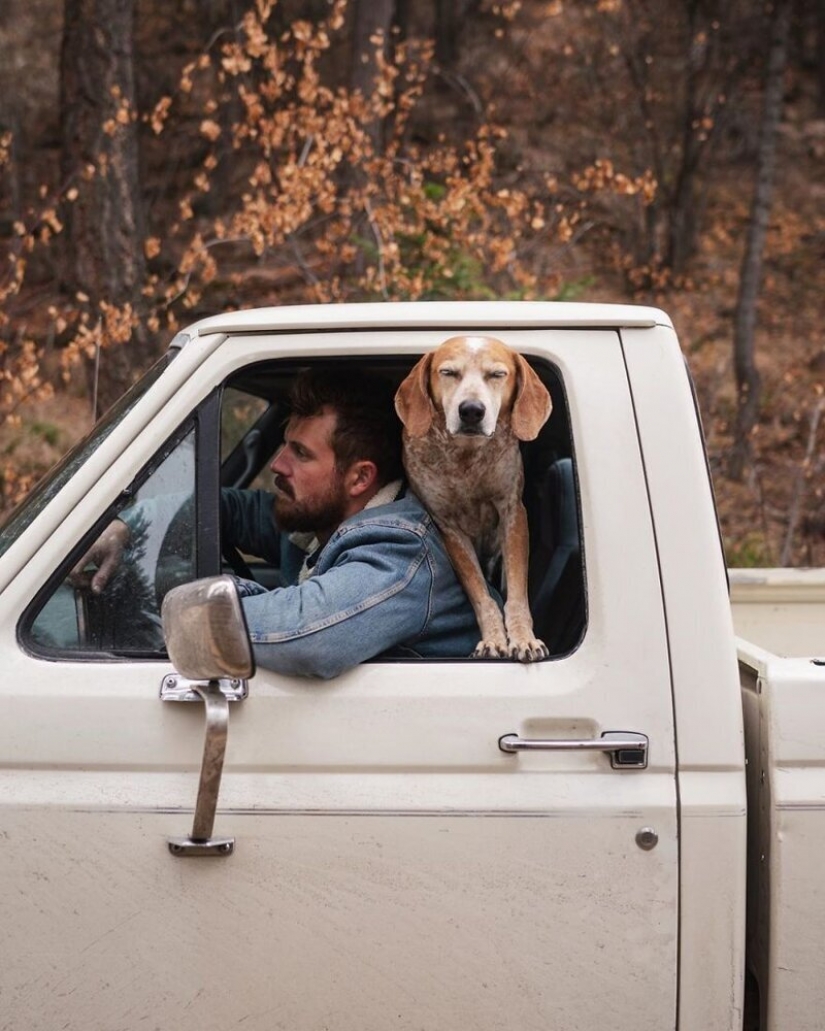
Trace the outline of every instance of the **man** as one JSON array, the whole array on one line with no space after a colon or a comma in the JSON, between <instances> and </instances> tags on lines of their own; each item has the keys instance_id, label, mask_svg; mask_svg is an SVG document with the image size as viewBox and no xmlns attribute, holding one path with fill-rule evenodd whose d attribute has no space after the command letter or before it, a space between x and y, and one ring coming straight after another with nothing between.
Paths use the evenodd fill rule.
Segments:
<instances>
[{"instance_id":1,"label":"man","mask_svg":"<svg viewBox=\"0 0 825 1031\"><path fill-rule=\"evenodd\" d=\"M478 641L478 627L468 600L456 578L436 528L418 499L404 488L399 427L389 390L379 381L358 374L337 372L306 372L295 380L283 444L271 463L275 492L223 489L221 498L222 537L239 550L279 564L285 586L269 591L251 580L237 580L256 659L261 666L284 673L330 678L360 662L381 654L450 657L469 656ZM99 566L91 581L93 591L103 590L128 541L127 513L122 522L111 523L87 557Z\"/></svg>"}]
</instances>

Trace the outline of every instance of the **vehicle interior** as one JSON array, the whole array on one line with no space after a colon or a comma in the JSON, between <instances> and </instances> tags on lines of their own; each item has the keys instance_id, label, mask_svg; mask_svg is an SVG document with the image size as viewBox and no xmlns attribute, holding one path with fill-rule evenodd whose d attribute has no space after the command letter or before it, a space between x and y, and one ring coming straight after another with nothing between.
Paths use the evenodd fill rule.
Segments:
<instances>
[{"instance_id":1,"label":"vehicle interior","mask_svg":"<svg viewBox=\"0 0 825 1031\"><path fill-rule=\"evenodd\" d=\"M220 487L273 489L269 463L282 442L290 389L296 374L310 363L277 359L248 366L228 379L160 450L127 491L105 512L34 599L20 625L21 642L34 653L48 657L69 656L78 660L99 658L166 657L159 607L165 594L173 586L221 571L254 580L269 589L282 585L281 570L255 555L241 554L220 532ZM536 635L546 643L552 658L569 654L580 644L586 625L586 595L576 474L568 407L560 374L550 363L536 361L532 364L551 394L554 410L536 440L521 445L526 474L524 496L530 533L529 597ZM131 548L103 592L89 589L97 560L87 551L114 520L126 522L131 534ZM412 367L415 357L356 359L349 357L312 363L333 371L357 360L364 372L383 378L394 391ZM85 583L78 583L77 570L86 562ZM504 595L507 585L493 583Z\"/></svg>"},{"instance_id":2,"label":"vehicle interior","mask_svg":"<svg viewBox=\"0 0 825 1031\"><path fill-rule=\"evenodd\" d=\"M546 643L552 657L570 653L580 643L586 624L586 600L576 477L568 408L560 376L550 363L532 362L552 397L553 412L536 440L521 445L525 471L524 499L530 531L529 597L537 636ZM222 401L222 445L221 486L272 488L268 464L282 441L283 426L288 413L288 393L295 374L307 364L297 366L284 361L248 367L227 382ZM242 564L224 547L224 559L227 571L250 576L268 587L278 584L277 572L251 556L241 556ZM383 378L395 390L410 370L415 359L382 359L359 363L364 372ZM316 367L331 368L352 362L352 358L318 363Z\"/></svg>"}]
</instances>

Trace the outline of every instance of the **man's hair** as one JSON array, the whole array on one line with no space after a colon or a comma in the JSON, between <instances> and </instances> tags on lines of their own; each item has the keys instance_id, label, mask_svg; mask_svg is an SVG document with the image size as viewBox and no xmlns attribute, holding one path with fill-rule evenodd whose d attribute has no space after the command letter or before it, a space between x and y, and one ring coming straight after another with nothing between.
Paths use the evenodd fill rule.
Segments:
<instances>
[{"instance_id":1,"label":"man's hair","mask_svg":"<svg viewBox=\"0 0 825 1031\"><path fill-rule=\"evenodd\" d=\"M290 414L304 419L317 415L326 407L336 412L336 423L331 442L338 470L343 471L356 461L369 460L376 465L378 482L381 486L403 476L401 437L401 425L394 408L394 388L380 377L351 369L326 368L305 370L296 377L290 392Z\"/></svg>"}]
</instances>

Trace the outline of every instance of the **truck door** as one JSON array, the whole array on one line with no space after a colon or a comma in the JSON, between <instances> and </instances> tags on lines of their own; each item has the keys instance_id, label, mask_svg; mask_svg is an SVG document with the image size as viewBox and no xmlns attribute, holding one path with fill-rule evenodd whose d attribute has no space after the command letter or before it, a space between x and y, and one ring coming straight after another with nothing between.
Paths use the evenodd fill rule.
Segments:
<instances>
[{"instance_id":1,"label":"truck door","mask_svg":"<svg viewBox=\"0 0 825 1031\"><path fill-rule=\"evenodd\" d=\"M529 356L560 391L563 431L546 451L553 461L566 433L584 568L581 633L548 662L405 660L368 662L329 682L293 679L259 669L242 700L230 703L228 746L214 834L234 839L233 853L193 858L172 854L167 841L190 831L204 740L203 705L161 700L161 686L172 671L157 623L157 601L169 585L220 569L215 518L219 438L215 421L225 384L251 365L308 362L333 350L333 341L287 333L233 338L168 387L169 398L130 440L111 435L112 461L70 506L66 501L59 530L43 536L0 598L3 721L0 730L0 914L5 938L0 975L0 1025L13 1031L134 1028L384 1031L388 1029L610 1028L619 1031L676 1027L678 835L670 674L654 537L618 335L613 331L499 330L494 333ZM113 514L136 506L144 518L131 578L107 604L78 592L66 575ZM339 359L410 366L443 332L337 333L333 351Z\"/></svg>"}]
</instances>

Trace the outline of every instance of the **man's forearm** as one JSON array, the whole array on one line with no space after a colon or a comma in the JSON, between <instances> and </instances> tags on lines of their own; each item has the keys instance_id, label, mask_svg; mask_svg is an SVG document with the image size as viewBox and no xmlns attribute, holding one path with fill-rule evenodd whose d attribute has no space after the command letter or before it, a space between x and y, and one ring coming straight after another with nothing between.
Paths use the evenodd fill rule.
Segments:
<instances>
[{"instance_id":1,"label":"man's forearm","mask_svg":"<svg viewBox=\"0 0 825 1031\"><path fill-rule=\"evenodd\" d=\"M241 551L259 557L275 564L280 564L280 536L273 518L273 497L269 492L227 488L221 488L221 525L222 539Z\"/></svg>"},{"instance_id":2,"label":"man's forearm","mask_svg":"<svg viewBox=\"0 0 825 1031\"><path fill-rule=\"evenodd\" d=\"M296 586L245 596L242 600L256 658L260 665L281 673L328 678L404 642L413 640L422 632L429 610L422 600L428 597L433 580L416 535L397 532L395 540L348 550L346 561Z\"/></svg>"}]
</instances>

